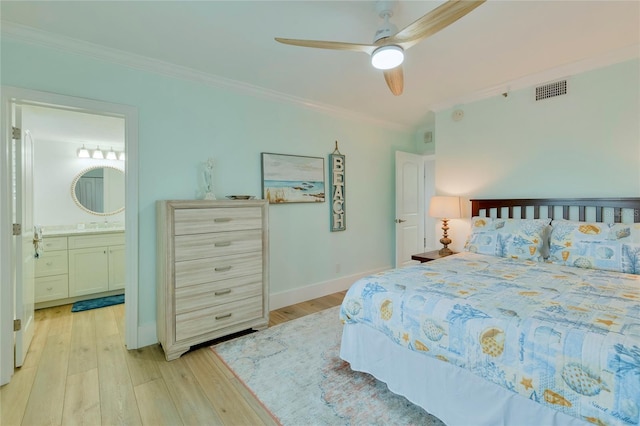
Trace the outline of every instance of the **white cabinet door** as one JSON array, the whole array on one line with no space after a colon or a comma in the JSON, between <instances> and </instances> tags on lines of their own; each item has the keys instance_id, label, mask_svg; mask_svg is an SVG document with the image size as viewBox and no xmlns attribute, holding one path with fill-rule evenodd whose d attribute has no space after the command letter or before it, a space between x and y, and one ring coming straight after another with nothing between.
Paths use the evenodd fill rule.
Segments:
<instances>
[{"instance_id":1,"label":"white cabinet door","mask_svg":"<svg viewBox=\"0 0 640 426\"><path fill-rule=\"evenodd\" d=\"M71 297L107 291L109 290L109 274L108 247L97 247L95 248L90 248L69 250L69 296Z\"/></svg>"},{"instance_id":2,"label":"white cabinet door","mask_svg":"<svg viewBox=\"0 0 640 426\"><path fill-rule=\"evenodd\" d=\"M111 246L108 248L109 254L109 290L125 289L125 248L124 244L119 246Z\"/></svg>"}]
</instances>

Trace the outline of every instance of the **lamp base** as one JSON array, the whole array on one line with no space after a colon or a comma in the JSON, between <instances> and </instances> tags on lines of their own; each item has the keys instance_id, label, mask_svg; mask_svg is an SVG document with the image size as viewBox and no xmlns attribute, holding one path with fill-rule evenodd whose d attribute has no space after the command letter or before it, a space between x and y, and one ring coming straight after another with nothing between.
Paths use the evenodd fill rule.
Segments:
<instances>
[{"instance_id":1,"label":"lamp base","mask_svg":"<svg viewBox=\"0 0 640 426\"><path fill-rule=\"evenodd\" d=\"M442 219L443 224L442 228L443 232L443 237L439 240L442 245L443 243L443 248L438 251L440 252L438 252L440 256L447 256L453 254L453 253L448 247L448 245L452 243L452 240L448 238L448 236L447 232L449 228L448 225L448 221L447 217Z\"/></svg>"},{"instance_id":2,"label":"lamp base","mask_svg":"<svg viewBox=\"0 0 640 426\"><path fill-rule=\"evenodd\" d=\"M444 247L438 251L438 254L441 256L447 256L453 254L453 253L448 247Z\"/></svg>"}]
</instances>

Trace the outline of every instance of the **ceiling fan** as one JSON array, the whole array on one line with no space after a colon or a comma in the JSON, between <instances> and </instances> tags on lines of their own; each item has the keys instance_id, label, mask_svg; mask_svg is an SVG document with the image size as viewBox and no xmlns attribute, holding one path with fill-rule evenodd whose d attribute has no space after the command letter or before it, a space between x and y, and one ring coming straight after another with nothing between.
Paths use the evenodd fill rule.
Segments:
<instances>
[{"instance_id":1,"label":"ceiling fan","mask_svg":"<svg viewBox=\"0 0 640 426\"><path fill-rule=\"evenodd\" d=\"M389 19L393 14L393 1L386 0L376 2L376 8L380 17L385 20L381 27L377 30L372 44L364 44L330 41L302 40L275 37L275 40L281 43L305 47L361 52L371 55L371 62L374 67L383 70L385 80L392 93L397 96L402 94L404 82L402 64L404 57L404 51L426 38L432 35L458 20L486 1L487 0L450 0L429 12L403 29L398 31L396 26L390 23Z\"/></svg>"}]
</instances>

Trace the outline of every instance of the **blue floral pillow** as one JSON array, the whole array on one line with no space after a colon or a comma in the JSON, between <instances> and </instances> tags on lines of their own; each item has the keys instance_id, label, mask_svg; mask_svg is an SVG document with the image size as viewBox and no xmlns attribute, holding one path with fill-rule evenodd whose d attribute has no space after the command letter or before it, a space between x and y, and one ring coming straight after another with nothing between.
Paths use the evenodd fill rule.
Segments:
<instances>
[{"instance_id":1,"label":"blue floral pillow","mask_svg":"<svg viewBox=\"0 0 640 426\"><path fill-rule=\"evenodd\" d=\"M480 217L473 217L471 221L471 233L465 245L465 250L476 253L527 260L541 261L545 256L545 251L550 219L503 219Z\"/></svg>"},{"instance_id":2,"label":"blue floral pillow","mask_svg":"<svg viewBox=\"0 0 640 426\"><path fill-rule=\"evenodd\" d=\"M550 254L548 262L584 268L607 270L640 275L640 224L613 224L553 220L550 241Z\"/></svg>"}]
</instances>

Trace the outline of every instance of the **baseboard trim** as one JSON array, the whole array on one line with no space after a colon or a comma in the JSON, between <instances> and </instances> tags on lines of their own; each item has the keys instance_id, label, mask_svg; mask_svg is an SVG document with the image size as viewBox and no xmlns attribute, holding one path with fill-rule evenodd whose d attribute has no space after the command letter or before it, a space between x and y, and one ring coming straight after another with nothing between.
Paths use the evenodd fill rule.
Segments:
<instances>
[{"instance_id":1,"label":"baseboard trim","mask_svg":"<svg viewBox=\"0 0 640 426\"><path fill-rule=\"evenodd\" d=\"M334 280L325 281L307 286L273 294L270 295L270 310L273 310L288 306L327 295L348 289L354 282L363 277L379 272L390 269L391 265L382 268L342 277Z\"/></svg>"}]
</instances>

